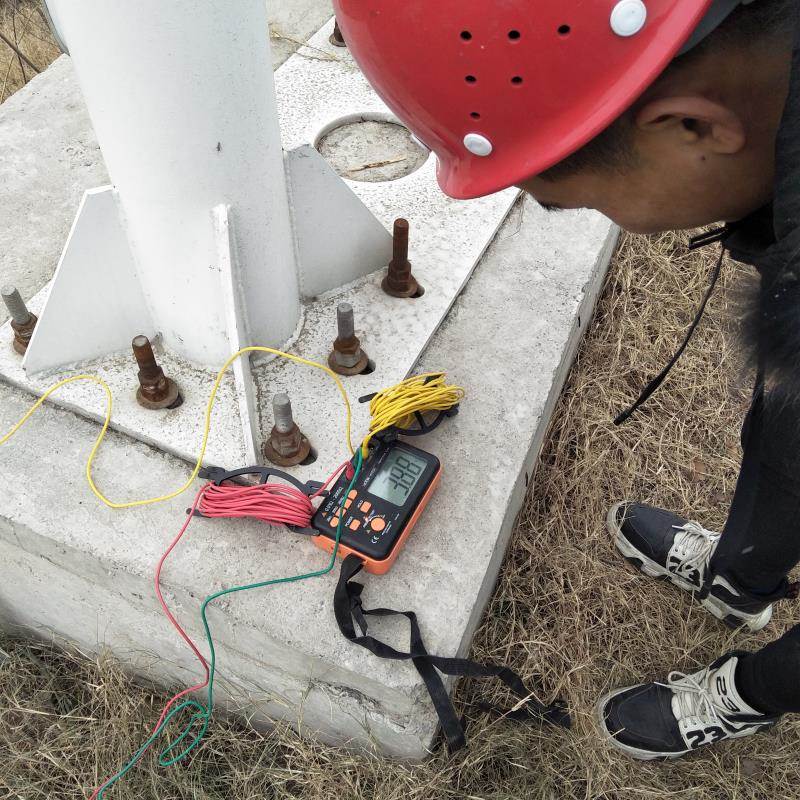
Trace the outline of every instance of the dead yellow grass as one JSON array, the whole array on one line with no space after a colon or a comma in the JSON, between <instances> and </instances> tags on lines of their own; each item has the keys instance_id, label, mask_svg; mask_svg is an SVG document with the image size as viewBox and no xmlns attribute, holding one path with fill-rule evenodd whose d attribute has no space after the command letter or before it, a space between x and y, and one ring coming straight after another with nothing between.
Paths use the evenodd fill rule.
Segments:
<instances>
[{"instance_id":1,"label":"dead yellow grass","mask_svg":"<svg viewBox=\"0 0 800 800\"><path fill-rule=\"evenodd\" d=\"M775 623L760 635L734 635L693 606L688 597L634 573L617 557L602 522L610 502L635 497L658 503L714 526L722 523L738 469L738 428L746 401L745 381L730 336L734 289L746 278L746 269L728 265L693 345L651 404L623 429L614 428L610 419L666 361L684 331L704 290L714 254L687 255L681 236L650 237L626 237L610 274L595 318L561 400L498 585L473 649L476 657L507 661L527 675L542 675L543 694L567 696L577 722L572 733L490 720L473 706L475 685L460 685L456 698L470 721L471 747L450 760L440 750L426 765L408 766L320 746L282 726L266 734L217 719L203 748L186 767L163 772L149 756L109 797L130 800L295 798L357 800L517 800L630 800L662 797L683 800L794 800L800 784L800 721L785 719L776 733L718 747L671 764L639 764L613 752L595 734L591 707L606 689L706 663L732 647L756 648L800 618L797 606L781 605ZM131 683L111 657L93 658L28 641L5 641L9 656L0 667L0 798L78 800L100 778L113 772L141 742L165 698Z\"/></svg>"},{"instance_id":2,"label":"dead yellow grass","mask_svg":"<svg viewBox=\"0 0 800 800\"><path fill-rule=\"evenodd\" d=\"M51 36L49 28L37 0L0 0L0 82L0 103L24 85L40 71L44 70L60 53ZM6 38L21 54L17 53L2 37Z\"/></svg>"}]
</instances>

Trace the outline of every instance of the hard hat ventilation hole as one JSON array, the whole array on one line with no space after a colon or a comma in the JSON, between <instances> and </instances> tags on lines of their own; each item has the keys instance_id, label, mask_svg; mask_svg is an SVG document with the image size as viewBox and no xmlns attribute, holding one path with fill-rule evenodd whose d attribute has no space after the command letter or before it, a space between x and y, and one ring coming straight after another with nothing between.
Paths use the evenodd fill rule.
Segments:
<instances>
[{"instance_id":1,"label":"hard hat ventilation hole","mask_svg":"<svg viewBox=\"0 0 800 800\"><path fill-rule=\"evenodd\" d=\"M521 34L520 31L516 30L511 30L508 34L508 38L513 41L519 40L521 38Z\"/></svg>"},{"instance_id":2,"label":"hard hat ventilation hole","mask_svg":"<svg viewBox=\"0 0 800 800\"><path fill-rule=\"evenodd\" d=\"M473 38L471 32L467 30L463 30L460 34L460 38L465 41L469 41Z\"/></svg>"},{"instance_id":3,"label":"hard hat ventilation hole","mask_svg":"<svg viewBox=\"0 0 800 800\"><path fill-rule=\"evenodd\" d=\"M521 85L523 82L523 78L520 76L515 76L511 78L511 83L515 85Z\"/></svg>"},{"instance_id":4,"label":"hard hat ventilation hole","mask_svg":"<svg viewBox=\"0 0 800 800\"><path fill-rule=\"evenodd\" d=\"M467 75L464 80L468 83L473 84L477 82L477 78L473 75Z\"/></svg>"},{"instance_id":5,"label":"hard hat ventilation hole","mask_svg":"<svg viewBox=\"0 0 800 800\"><path fill-rule=\"evenodd\" d=\"M476 120L481 118L481 114L476 111L474 111L469 114L472 119L476 119Z\"/></svg>"},{"instance_id":6,"label":"hard hat ventilation hole","mask_svg":"<svg viewBox=\"0 0 800 800\"><path fill-rule=\"evenodd\" d=\"M571 32L571 26L567 24L562 24L558 29L558 33L562 36L568 36Z\"/></svg>"}]
</instances>

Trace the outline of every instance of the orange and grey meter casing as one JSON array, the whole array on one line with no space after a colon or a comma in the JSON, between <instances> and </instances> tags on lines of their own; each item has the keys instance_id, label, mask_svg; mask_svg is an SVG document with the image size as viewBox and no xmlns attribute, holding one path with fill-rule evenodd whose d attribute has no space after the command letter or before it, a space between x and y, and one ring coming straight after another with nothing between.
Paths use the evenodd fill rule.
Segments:
<instances>
[{"instance_id":1,"label":"orange and grey meter casing","mask_svg":"<svg viewBox=\"0 0 800 800\"><path fill-rule=\"evenodd\" d=\"M338 525L342 522L339 556L354 554L363 560L367 571L374 574L385 574L391 567L437 487L441 477L441 464L435 456L405 443L405 442L380 443L370 452L352 489L351 480L342 474L315 515L312 525L321 534L314 538L316 545L329 552L333 552Z\"/></svg>"}]
</instances>

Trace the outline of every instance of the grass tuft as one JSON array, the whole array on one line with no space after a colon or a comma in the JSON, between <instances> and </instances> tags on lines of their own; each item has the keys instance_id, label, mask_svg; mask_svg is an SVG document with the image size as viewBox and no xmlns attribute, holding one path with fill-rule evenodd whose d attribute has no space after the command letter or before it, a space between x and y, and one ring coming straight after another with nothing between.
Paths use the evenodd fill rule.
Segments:
<instances>
[{"instance_id":1,"label":"grass tuft","mask_svg":"<svg viewBox=\"0 0 800 800\"><path fill-rule=\"evenodd\" d=\"M61 53L52 37L50 29L38 0L0 0L0 104L47 67Z\"/></svg>"}]
</instances>

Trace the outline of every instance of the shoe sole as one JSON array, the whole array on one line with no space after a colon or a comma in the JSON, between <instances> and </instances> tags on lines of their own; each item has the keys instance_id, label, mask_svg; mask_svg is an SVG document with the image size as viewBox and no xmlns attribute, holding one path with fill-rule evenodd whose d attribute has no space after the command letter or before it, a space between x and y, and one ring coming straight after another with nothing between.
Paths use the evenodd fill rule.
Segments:
<instances>
[{"instance_id":1,"label":"shoe sole","mask_svg":"<svg viewBox=\"0 0 800 800\"><path fill-rule=\"evenodd\" d=\"M607 517L607 528L614 538L616 548L624 558L641 572L649 577L667 580L677 587L694 595L699 591L696 586L671 572L644 554L628 541L617 521L618 512L627 503L623 501L616 504L609 511ZM772 618L772 609L771 605L758 614L748 614L736 611L712 594L703 599L694 598L710 613L729 627L735 629L745 626L752 632L759 631L768 625Z\"/></svg>"},{"instance_id":2,"label":"shoe sole","mask_svg":"<svg viewBox=\"0 0 800 800\"><path fill-rule=\"evenodd\" d=\"M627 687L609 692L602 697L595 706L595 720L602 738L613 747L629 757L641 761L668 761L684 757L696 751L688 749L675 753L669 752L657 752L640 749L622 742L608 730L605 720L604 710L608 702L616 695L628 691L631 687ZM753 729L727 737L724 741L741 738L765 732L774 727L774 723Z\"/></svg>"}]
</instances>

